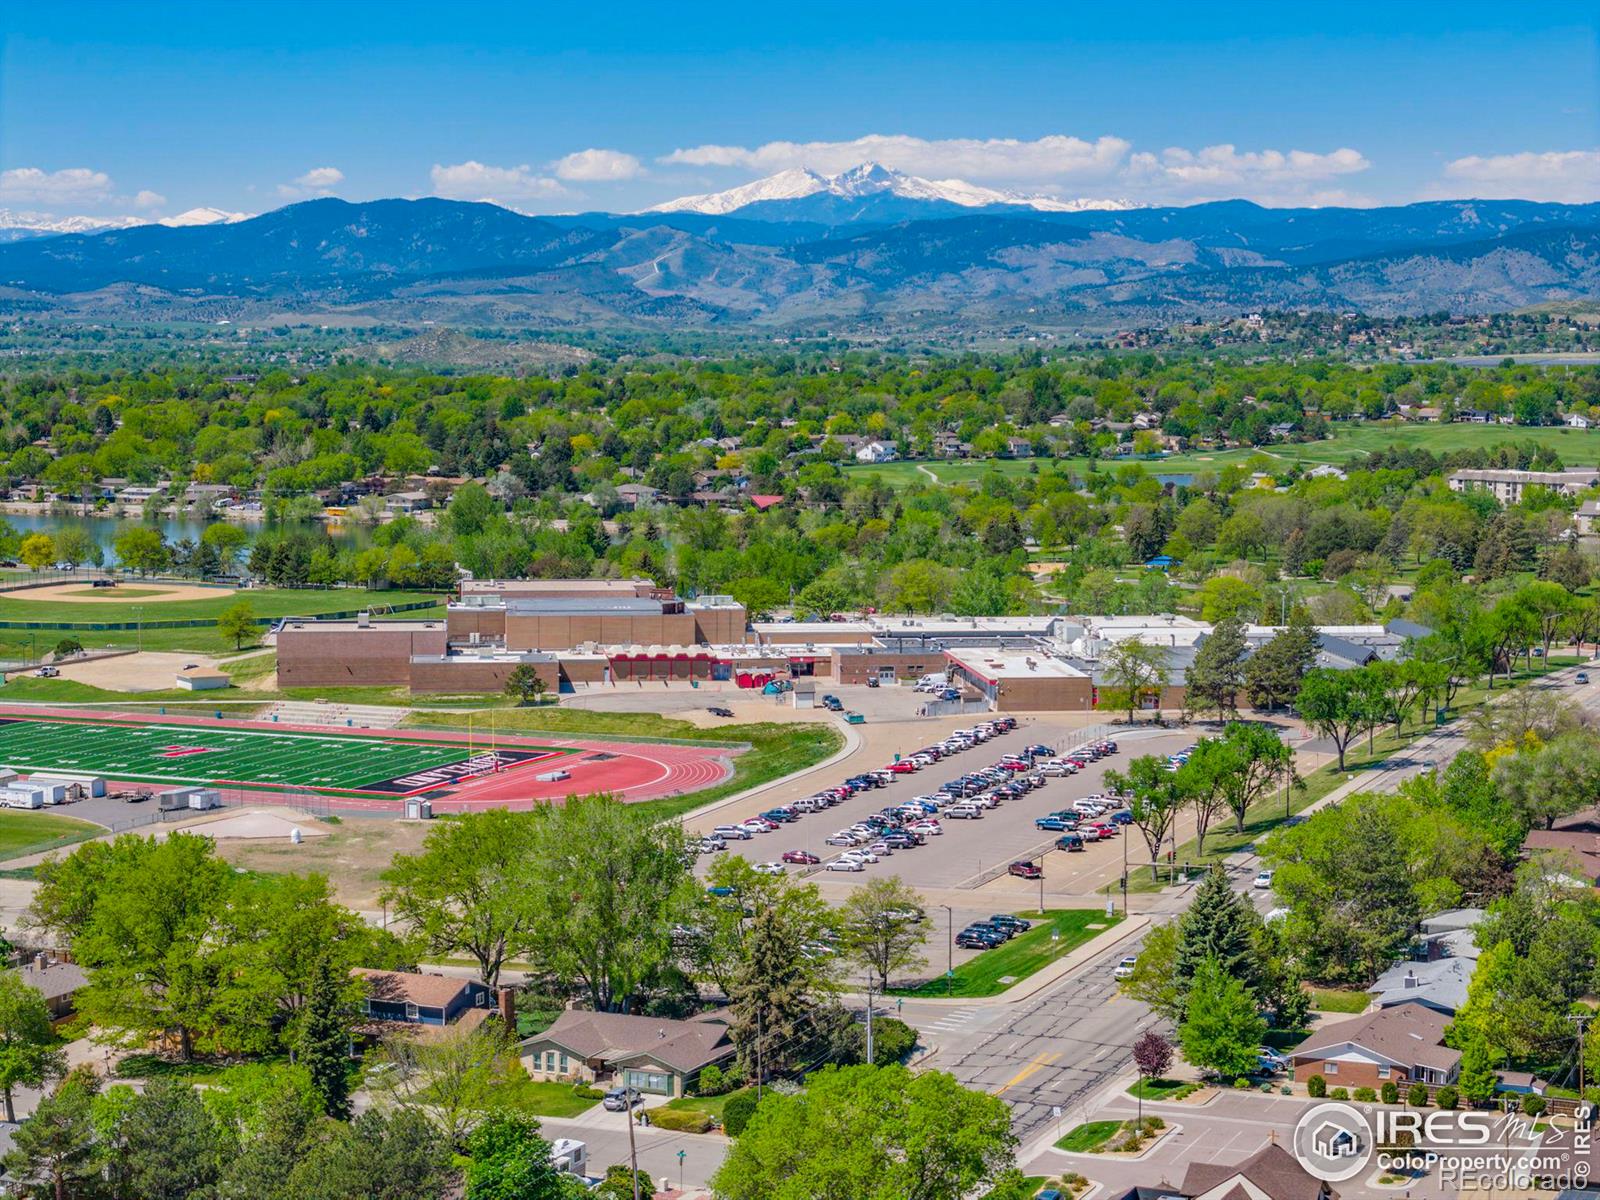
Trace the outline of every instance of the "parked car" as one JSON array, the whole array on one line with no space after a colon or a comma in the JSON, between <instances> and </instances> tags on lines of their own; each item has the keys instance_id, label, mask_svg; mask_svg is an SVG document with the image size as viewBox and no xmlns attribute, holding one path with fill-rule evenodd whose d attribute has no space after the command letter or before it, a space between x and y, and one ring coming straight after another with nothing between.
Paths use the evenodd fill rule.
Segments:
<instances>
[{"instance_id":1,"label":"parked car","mask_svg":"<svg viewBox=\"0 0 1600 1200\"><path fill-rule=\"evenodd\" d=\"M1007 869L1009 875L1027 879L1035 879L1042 878L1042 868L1036 863L1025 860L1020 860L1010 864Z\"/></svg>"},{"instance_id":2,"label":"parked car","mask_svg":"<svg viewBox=\"0 0 1600 1200\"><path fill-rule=\"evenodd\" d=\"M1262 1046L1258 1048L1258 1062L1263 1070L1276 1073L1287 1070L1290 1065L1289 1059L1271 1048Z\"/></svg>"},{"instance_id":3,"label":"parked car","mask_svg":"<svg viewBox=\"0 0 1600 1200\"><path fill-rule=\"evenodd\" d=\"M755 864L752 868L754 872L766 875L781 875L786 873L786 867L782 862L771 861Z\"/></svg>"},{"instance_id":4,"label":"parked car","mask_svg":"<svg viewBox=\"0 0 1600 1200\"><path fill-rule=\"evenodd\" d=\"M861 861L854 859L839 858L828 863L826 867L827 871L860 872L865 870L865 865Z\"/></svg>"},{"instance_id":5,"label":"parked car","mask_svg":"<svg viewBox=\"0 0 1600 1200\"><path fill-rule=\"evenodd\" d=\"M721 718L731 718L735 715L732 709L720 706L709 706L707 710L711 715Z\"/></svg>"},{"instance_id":6,"label":"parked car","mask_svg":"<svg viewBox=\"0 0 1600 1200\"><path fill-rule=\"evenodd\" d=\"M1009 928L1015 935L1026 932L1033 927L1028 921L1009 914L995 914L988 918L987 924L1004 929Z\"/></svg>"},{"instance_id":7,"label":"parked car","mask_svg":"<svg viewBox=\"0 0 1600 1200\"><path fill-rule=\"evenodd\" d=\"M606 1092L601 1103L606 1111L621 1112L637 1106L643 1102L643 1095L636 1088L615 1088Z\"/></svg>"},{"instance_id":8,"label":"parked car","mask_svg":"<svg viewBox=\"0 0 1600 1200\"><path fill-rule=\"evenodd\" d=\"M795 849L784 852L781 856L782 862L802 865L816 865L820 860L818 856L806 850Z\"/></svg>"},{"instance_id":9,"label":"parked car","mask_svg":"<svg viewBox=\"0 0 1600 1200\"><path fill-rule=\"evenodd\" d=\"M1115 979L1119 980L1124 979L1133 974L1137 961L1136 956L1125 956L1119 962L1113 972Z\"/></svg>"},{"instance_id":10,"label":"parked car","mask_svg":"<svg viewBox=\"0 0 1600 1200\"><path fill-rule=\"evenodd\" d=\"M955 945L961 948L983 950L990 949L1001 944L1004 939L992 934L988 934L973 930L962 930L954 939Z\"/></svg>"},{"instance_id":11,"label":"parked car","mask_svg":"<svg viewBox=\"0 0 1600 1200\"><path fill-rule=\"evenodd\" d=\"M1590 682L1588 674L1585 672L1579 672L1575 677L1575 684L1582 685L1586 685Z\"/></svg>"},{"instance_id":12,"label":"parked car","mask_svg":"<svg viewBox=\"0 0 1600 1200\"><path fill-rule=\"evenodd\" d=\"M1067 833L1056 840L1056 848L1066 851L1082 852L1085 848L1084 838L1076 833Z\"/></svg>"},{"instance_id":13,"label":"parked car","mask_svg":"<svg viewBox=\"0 0 1600 1200\"><path fill-rule=\"evenodd\" d=\"M1036 819L1035 824L1037 830L1060 832L1068 830L1071 826L1065 821L1059 817L1047 816Z\"/></svg>"},{"instance_id":14,"label":"parked car","mask_svg":"<svg viewBox=\"0 0 1600 1200\"><path fill-rule=\"evenodd\" d=\"M724 839L741 840L750 840L753 835L750 831L739 825L719 825L714 828L713 835Z\"/></svg>"}]
</instances>

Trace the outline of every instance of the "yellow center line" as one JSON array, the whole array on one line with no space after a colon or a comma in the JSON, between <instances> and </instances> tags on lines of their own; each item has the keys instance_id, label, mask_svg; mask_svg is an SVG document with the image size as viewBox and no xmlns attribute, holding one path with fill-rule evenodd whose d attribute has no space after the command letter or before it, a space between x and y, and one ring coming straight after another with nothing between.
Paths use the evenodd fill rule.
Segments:
<instances>
[{"instance_id":1,"label":"yellow center line","mask_svg":"<svg viewBox=\"0 0 1600 1200\"><path fill-rule=\"evenodd\" d=\"M1021 1082L1045 1067L1053 1063L1062 1056L1059 1052L1053 1052L1035 1056L1026 1067L1008 1081L993 1090L991 1094L998 1095Z\"/></svg>"}]
</instances>

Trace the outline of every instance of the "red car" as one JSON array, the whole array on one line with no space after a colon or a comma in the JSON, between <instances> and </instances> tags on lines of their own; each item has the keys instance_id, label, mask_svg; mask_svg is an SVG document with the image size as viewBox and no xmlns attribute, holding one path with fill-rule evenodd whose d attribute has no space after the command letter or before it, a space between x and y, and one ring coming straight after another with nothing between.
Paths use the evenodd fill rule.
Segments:
<instances>
[{"instance_id":1,"label":"red car","mask_svg":"<svg viewBox=\"0 0 1600 1200\"><path fill-rule=\"evenodd\" d=\"M1114 824L1108 823L1098 823L1092 826L1101 839L1108 839L1117 835L1121 832L1120 828Z\"/></svg>"},{"instance_id":2,"label":"red car","mask_svg":"<svg viewBox=\"0 0 1600 1200\"><path fill-rule=\"evenodd\" d=\"M903 759L887 765L885 769L896 774L902 774L913 773L918 769L917 765L908 760Z\"/></svg>"},{"instance_id":3,"label":"red car","mask_svg":"<svg viewBox=\"0 0 1600 1200\"><path fill-rule=\"evenodd\" d=\"M1030 861L1017 861L1009 865L1008 871L1010 875L1028 879L1037 879L1042 877L1042 868L1037 864Z\"/></svg>"},{"instance_id":4,"label":"red car","mask_svg":"<svg viewBox=\"0 0 1600 1200\"><path fill-rule=\"evenodd\" d=\"M804 850L788 850L781 855L781 860L785 863L804 865L814 865L820 862L819 856Z\"/></svg>"},{"instance_id":5,"label":"red car","mask_svg":"<svg viewBox=\"0 0 1600 1200\"><path fill-rule=\"evenodd\" d=\"M1029 769L1026 763L1013 761L1002 761L995 765L1000 769L1015 772L1021 772Z\"/></svg>"}]
</instances>

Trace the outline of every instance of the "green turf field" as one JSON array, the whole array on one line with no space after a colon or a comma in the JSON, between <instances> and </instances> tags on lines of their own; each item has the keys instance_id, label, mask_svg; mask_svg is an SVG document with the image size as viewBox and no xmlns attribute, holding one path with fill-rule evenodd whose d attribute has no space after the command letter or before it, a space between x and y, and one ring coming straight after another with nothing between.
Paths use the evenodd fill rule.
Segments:
<instances>
[{"instance_id":1,"label":"green turf field","mask_svg":"<svg viewBox=\"0 0 1600 1200\"><path fill-rule=\"evenodd\" d=\"M26 773L66 772L101 776L111 780L182 785L245 785L262 788L404 797L489 771L495 765L483 741L470 748L462 742L390 739L379 737L197 726L0 717L0 763ZM502 768L570 752L559 748L521 747L494 750Z\"/></svg>"}]
</instances>

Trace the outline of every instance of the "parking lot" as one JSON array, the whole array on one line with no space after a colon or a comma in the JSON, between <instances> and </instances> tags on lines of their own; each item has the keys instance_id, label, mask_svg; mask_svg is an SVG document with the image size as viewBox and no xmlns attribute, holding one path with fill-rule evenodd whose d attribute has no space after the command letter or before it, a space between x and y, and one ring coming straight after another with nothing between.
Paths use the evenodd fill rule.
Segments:
<instances>
[{"instance_id":1,"label":"parking lot","mask_svg":"<svg viewBox=\"0 0 1600 1200\"><path fill-rule=\"evenodd\" d=\"M1036 829L1034 820L1093 793L1104 792L1105 771L1124 766L1135 755L1172 753L1195 740L1188 732L1162 732L1155 735L1118 733L1119 754L1092 762L1075 776L1047 779L1044 785L969 820L940 817L942 831L915 848L898 850L854 873L816 871L813 877L853 886L876 876L898 875L917 889L983 889L984 898L974 897L974 905L1007 904L1011 895L1024 904L1038 895L1040 882L1005 876L1006 865L1021 858L1043 863L1045 893L1091 893L1098 884L1120 876L1125 840L1130 863L1148 861L1148 853L1136 829L1071 853L1053 849L1059 833ZM937 791L944 782L995 763L1003 754L1018 753L1036 742L1061 749L1071 735L1040 720L951 756L913 773L900 774L887 786L860 791L840 803L744 841L728 839L727 851L757 863L777 861L785 851L804 850L820 857L823 867L843 849L826 843L829 836L884 808ZM886 764L853 762L835 777L815 780L818 789ZM804 866L790 865L789 873L806 870Z\"/></svg>"}]
</instances>

